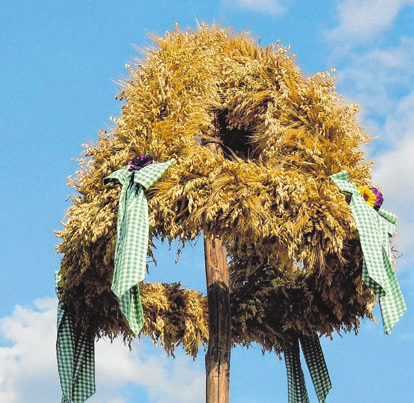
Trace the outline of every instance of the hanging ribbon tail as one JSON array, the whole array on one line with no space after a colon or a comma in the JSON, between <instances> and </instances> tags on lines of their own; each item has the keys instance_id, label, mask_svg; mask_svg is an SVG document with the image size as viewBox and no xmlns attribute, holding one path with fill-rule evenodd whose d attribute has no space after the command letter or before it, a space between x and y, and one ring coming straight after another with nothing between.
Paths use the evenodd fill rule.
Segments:
<instances>
[{"instance_id":1,"label":"hanging ribbon tail","mask_svg":"<svg viewBox=\"0 0 414 403\"><path fill-rule=\"evenodd\" d=\"M328 371L319 338L317 334L310 336L304 336L300 337L301 348L310 373L313 384L320 403L324 403L328 394L332 387Z\"/></svg>"},{"instance_id":2,"label":"hanging ribbon tail","mask_svg":"<svg viewBox=\"0 0 414 403\"><path fill-rule=\"evenodd\" d=\"M381 309L381 315L383 324L384 332L387 334L391 334L393 328L399 321L407 309L407 307L393 268L390 264L385 264L386 269L388 277L388 283L386 287L387 292L385 296L379 297L379 301Z\"/></svg>"},{"instance_id":3,"label":"hanging ribbon tail","mask_svg":"<svg viewBox=\"0 0 414 403\"><path fill-rule=\"evenodd\" d=\"M306 387L304 375L301 365L300 359L299 342L297 338L291 347L287 348L284 353L286 369L287 369L288 387L288 403L309 403L309 399Z\"/></svg>"},{"instance_id":4,"label":"hanging ribbon tail","mask_svg":"<svg viewBox=\"0 0 414 403\"><path fill-rule=\"evenodd\" d=\"M352 196L350 203L351 211L358 230L363 256L362 278L364 282L375 294L379 298L384 331L386 334L390 334L393 328L403 315L407 308L396 276L392 264L392 255L390 241L390 237L394 235L396 226L397 219L396 215L381 208L378 212L368 205L360 194L357 188L350 182L349 177L346 171L342 171L330 177L342 192L350 193Z\"/></svg>"},{"instance_id":5,"label":"hanging ribbon tail","mask_svg":"<svg viewBox=\"0 0 414 403\"><path fill-rule=\"evenodd\" d=\"M59 301L57 319L57 335L56 348L58 368L62 392L62 403L82 403L95 393L95 370L94 347L94 338L76 329L74 321L69 311L65 311L63 303ZM56 272L56 285L61 277Z\"/></svg>"},{"instance_id":6,"label":"hanging ribbon tail","mask_svg":"<svg viewBox=\"0 0 414 403\"><path fill-rule=\"evenodd\" d=\"M407 309L407 308L392 262L392 255L391 246L389 239L395 232L397 219L396 215L383 209L380 209L378 217L379 227L383 244L383 263L386 270L386 274L383 288L386 292L385 296L379 296L379 300L381 309L381 313L384 331L386 334L390 334L393 328L399 321Z\"/></svg>"},{"instance_id":7,"label":"hanging ribbon tail","mask_svg":"<svg viewBox=\"0 0 414 403\"><path fill-rule=\"evenodd\" d=\"M140 297L139 288L139 283L129 289L119 300L119 307L122 313L127 321L130 328L132 332L136 335L138 335L142 328L144 323L144 319L143 310Z\"/></svg>"}]
</instances>

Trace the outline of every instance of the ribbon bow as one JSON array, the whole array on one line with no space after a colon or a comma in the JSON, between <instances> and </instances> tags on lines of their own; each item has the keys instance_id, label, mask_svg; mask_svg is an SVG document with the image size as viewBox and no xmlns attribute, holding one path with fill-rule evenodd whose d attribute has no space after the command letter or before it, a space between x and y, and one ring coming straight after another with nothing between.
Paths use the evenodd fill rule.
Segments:
<instances>
[{"instance_id":1,"label":"ribbon bow","mask_svg":"<svg viewBox=\"0 0 414 403\"><path fill-rule=\"evenodd\" d=\"M144 322L139 290L139 282L144 281L146 270L146 260L148 252L149 232L148 203L144 193L144 188L147 189L164 174L167 169L174 163L175 158L166 162L149 165L139 170L130 170L127 165L104 178L104 186L113 181L118 182L122 185L119 204L117 226L117 241L115 254L113 283L111 289L118 298L120 309L134 334L138 334L142 328Z\"/></svg>"},{"instance_id":2,"label":"ribbon bow","mask_svg":"<svg viewBox=\"0 0 414 403\"><path fill-rule=\"evenodd\" d=\"M139 282L145 278L146 260L148 249L149 226L148 205L143 188L147 189L164 174L167 169L176 161L174 159L163 163L146 166L139 170L134 169L130 171L128 165L104 178L104 184L117 180L122 186L118 213L117 244L115 253L114 274L112 290L118 298L120 309L134 334L138 334L143 326L143 312L139 292ZM70 311L66 310L63 302L59 301L58 310L58 327L56 348L59 374L63 394L61 403L82 403L95 393L95 379L94 336L86 334L77 328ZM60 292L58 285L60 281L60 273L56 271L56 290L59 298Z\"/></svg>"},{"instance_id":3,"label":"ribbon bow","mask_svg":"<svg viewBox=\"0 0 414 403\"><path fill-rule=\"evenodd\" d=\"M350 203L351 211L357 226L363 255L362 279L371 289L379 299L384 330L385 334L390 334L392 329L402 316L407 308L396 276L392 266L392 255L391 251L390 238L395 232L397 220L397 215L382 209L381 208L378 212L367 204L356 187L350 182L348 174L345 170L331 176L332 180L342 192L350 193L352 195Z\"/></svg>"}]
</instances>

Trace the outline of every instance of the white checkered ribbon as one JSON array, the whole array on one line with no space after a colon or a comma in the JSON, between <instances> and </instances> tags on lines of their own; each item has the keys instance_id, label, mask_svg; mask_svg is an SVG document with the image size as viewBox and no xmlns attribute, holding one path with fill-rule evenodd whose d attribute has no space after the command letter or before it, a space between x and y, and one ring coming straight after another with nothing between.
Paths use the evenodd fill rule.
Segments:
<instances>
[{"instance_id":1,"label":"white checkered ribbon","mask_svg":"<svg viewBox=\"0 0 414 403\"><path fill-rule=\"evenodd\" d=\"M407 308L396 276L392 264L392 254L391 250L390 237L394 235L396 227L397 219L396 215L383 209L377 211L366 203L356 186L352 184L346 171L342 171L330 177L342 192L351 194L350 206L359 234L363 257L362 279L371 289L379 299L384 330L385 334L390 334L393 328L403 315Z\"/></svg>"}]
</instances>

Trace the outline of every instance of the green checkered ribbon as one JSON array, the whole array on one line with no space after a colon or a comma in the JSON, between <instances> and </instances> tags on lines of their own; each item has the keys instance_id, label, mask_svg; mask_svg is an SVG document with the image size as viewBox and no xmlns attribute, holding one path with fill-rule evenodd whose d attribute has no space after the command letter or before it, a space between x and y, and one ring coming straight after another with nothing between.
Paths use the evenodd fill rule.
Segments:
<instances>
[{"instance_id":1,"label":"green checkered ribbon","mask_svg":"<svg viewBox=\"0 0 414 403\"><path fill-rule=\"evenodd\" d=\"M104 178L105 186L111 182L119 182L122 186L119 203L117 227L117 242L115 254L113 283L112 290L118 298L120 309L134 334L138 334L142 328L144 322L139 290L139 282L143 281L145 277L149 238L148 204L143 189L147 189L162 176L165 172L176 160L172 159L166 162L147 166L138 171L134 170L130 171L128 165Z\"/></svg>"},{"instance_id":2,"label":"green checkered ribbon","mask_svg":"<svg viewBox=\"0 0 414 403\"><path fill-rule=\"evenodd\" d=\"M331 178L341 191L352 194L350 203L351 211L355 221L359 233L361 246L364 258L362 272L362 279L371 289L379 299L384 330L386 334L390 334L392 329L402 316L407 308L396 276L392 266L392 256L391 251L390 238L395 232L397 220L396 215L380 208L378 212L367 204L356 187L350 182L349 177L346 171L343 171L331 176Z\"/></svg>"},{"instance_id":3,"label":"green checkered ribbon","mask_svg":"<svg viewBox=\"0 0 414 403\"><path fill-rule=\"evenodd\" d=\"M95 373L94 350L94 338L87 335L76 328L73 318L68 310L65 310L64 304L59 300L58 306L57 323L57 339L56 346L58 369L62 391L62 398L61 403L82 403L95 393ZM56 271L56 289L58 297L60 297L60 290L58 284L60 280L60 274Z\"/></svg>"},{"instance_id":4,"label":"green checkered ribbon","mask_svg":"<svg viewBox=\"0 0 414 403\"><path fill-rule=\"evenodd\" d=\"M318 335L316 334L313 336L303 336L296 340L291 347L285 350L284 354L288 380L288 403L309 403L309 398L306 387L304 374L301 366L299 344L299 339L301 345L303 354L308 367L309 372L311 376L319 402L325 402L327 395L332 387Z\"/></svg>"}]
</instances>

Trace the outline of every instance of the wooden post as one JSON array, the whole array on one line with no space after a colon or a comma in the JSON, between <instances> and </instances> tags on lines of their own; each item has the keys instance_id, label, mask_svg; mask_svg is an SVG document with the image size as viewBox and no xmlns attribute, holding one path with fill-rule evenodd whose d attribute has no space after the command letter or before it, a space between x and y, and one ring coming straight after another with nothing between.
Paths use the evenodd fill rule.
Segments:
<instances>
[{"instance_id":1,"label":"wooden post","mask_svg":"<svg viewBox=\"0 0 414 403\"><path fill-rule=\"evenodd\" d=\"M208 305L209 317L209 337L207 354L205 358L206 372L206 403L229 403L229 396L230 364L231 346L231 319L229 285L229 269L227 263L227 256L225 247L219 238L204 234L205 269L206 275ZM217 142L211 142L205 145L211 151L215 154L223 155L222 149Z\"/></svg>"},{"instance_id":2,"label":"wooden post","mask_svg":"<svg viewBox=\"0 0 414 403\"><path fill-rule=\"evenodd\" d=\"M205 265L207 285L208 310L209 314L209 335L208 350L205 358L206 372L206 403L229 403L229 395L230 360L231 348L231 320L229 286L229 269L227 263L226 249L218 238L210 238L205 235L204 239L205 259Z\"/></svg>"}]
</instances>

